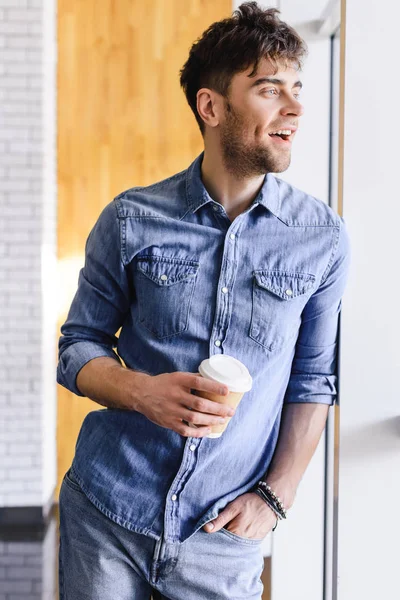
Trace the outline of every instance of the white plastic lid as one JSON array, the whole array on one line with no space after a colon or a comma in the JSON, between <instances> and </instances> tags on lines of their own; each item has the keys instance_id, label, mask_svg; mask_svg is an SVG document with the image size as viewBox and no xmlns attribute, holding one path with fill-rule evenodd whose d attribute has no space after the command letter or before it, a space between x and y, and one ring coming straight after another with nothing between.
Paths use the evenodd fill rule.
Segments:
<instances>
[{"instance_id":1,"label":"white plastic lid","mask_svg":"<svg viewBox=\"0 0 400 600\"><path fill-rule=\"evenodd\" d=\"M218 354L202 361L199 367L199 372L203 377L217 381L228 386L231 392L248 392L252 387L252 378L246 366L238 360L226 354Z\"/></svg>"}]
</instances>

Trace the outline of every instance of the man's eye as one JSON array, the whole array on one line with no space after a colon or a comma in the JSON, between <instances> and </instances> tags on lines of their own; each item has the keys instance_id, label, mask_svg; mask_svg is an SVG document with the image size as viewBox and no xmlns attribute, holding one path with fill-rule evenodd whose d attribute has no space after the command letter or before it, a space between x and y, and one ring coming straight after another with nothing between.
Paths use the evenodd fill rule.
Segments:
<instances>
[{"instance_id":1,"label":"man's eye","mask_svg":"<svg viewBox=\"0 0 400 600\"><path fill-rule=\"evenodd\" d=\"M272 89L263 90L263 94L264 93L268 94L273 95L277 93L277 90L274 88L270 88Z\"/></svg>"},{"instance_id":2,"label":"man's eye","mask_svg":"<svg viewBox=\"0 0 400 600\"><path fill-rule=\"evenodd\" d=\"M293 96L296 97L294 98L298 100L301 96L301 93L300 92L298 93L293 94Z\"/></svg>"}]
</instances>

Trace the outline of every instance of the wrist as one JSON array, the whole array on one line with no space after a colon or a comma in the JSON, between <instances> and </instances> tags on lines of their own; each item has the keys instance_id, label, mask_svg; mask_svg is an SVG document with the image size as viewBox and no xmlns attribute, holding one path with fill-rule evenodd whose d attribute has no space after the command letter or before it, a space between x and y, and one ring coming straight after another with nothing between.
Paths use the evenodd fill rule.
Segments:
<instances>
[{"instance_id":1,"label":"wrist","mask_svg":"<svg viewBox=\"0 0 400 600\"><path fill-rule=\"evenodd\" d=\"M128 404L127 409L142 412L141 408L146 391L144 386L148 386L151 376L145 373L126 369L127 375L125 385L123 386L125 390L126 398L128 398Z\"/></svg>"},{"instance_id":2,"label":"wrist","mask_svg":"<svg viewBox=\"0 0 400 600\"><path fill-rule=\"evenodd\" d=\"M267 475L267 476L262 479L271 487L275 494L279 497L286 509L290 509L293 505L296 493L296 487L287 479L283 480L274 478Z\"/></svg>"}]
</instances>

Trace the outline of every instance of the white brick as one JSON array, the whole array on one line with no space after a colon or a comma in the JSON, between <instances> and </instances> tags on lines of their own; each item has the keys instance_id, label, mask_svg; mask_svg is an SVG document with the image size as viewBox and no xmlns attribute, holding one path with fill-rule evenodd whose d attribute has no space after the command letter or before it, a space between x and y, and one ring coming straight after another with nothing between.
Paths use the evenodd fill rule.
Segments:
<instances>
[{"instance_id":1,"label":"white brick","mask_svg":"<svg viewBox=\"0 0 400 600\"><path fill-rule=\"evenodd\" d=\"M20 443L22 447L27 442L33 443L37 442L40 448L40 444L41 430L35 432L33 429L29 433L28 431L22 432L13 432L5 431L0 433L0 441L7 444L16 443ZM8 480L19 480L23 481L30 480L37 478L37 474L35 474L31 469L31 475L26 474L26 477L19 476L21 469L14 471L9 471L8 476ZM21 413L20 418L24 417Z\"/></svg>"},{"instance_id":2,"label":"white brick","mask_svg":"<svg viewBox=\"0 0 400 600\"><path fill-rule=\"evenodd\" d=\"M26 418L26 422L28 422L32 419L40 419L41 413L40 399L38 396L36 403L36 405L32 403L24 407L24 411L20 409L20 414L23 414ZM18 414L18 410L17 413L14 406L5 405L2 409L2 414L5 414L4 418L6 419L10 417L10 416L15 418L15 415ZM23 394L28 394L28 392L18 392L18 395ZM13 397L11 394L10 396L12 399ZM8 445L5 446L10 449Z\"/></svg>"},{"instance_id":3,"label":"white brick","mask_svg":"<svg viewBox=\"0 0 400 600\"><path fill-rule=\"evenodd\" d=\"M34 8L29 8L29 10L19 10L7 9L7 19L11 21L34 22L40 23L42 16L42 11L38 10Z\"/></svg>"},{"instance_id":4,"label":"white brick","mask_svg":"<svg viewBox=\"0 0 400 600\"><path fill-rule=\"evenodd\" d=\"M12 481L8 479L2 481L2 492L6 495L9 493L22 492L26 489L25 488L24 482L18 481Z\"/></svg>"},{"instance_id":5,"label":"white brick","mask_svg":"<svg viewBox=\"0 0 400 600\"><path fill-rule=\"evenodd\" d=\"M31 90L35 90L40 89L43 87L43 83L42 78L37 75L33 76L28 76L27 75L29 94Z\"/></svg>"},{"instance_id":6,"label":"white brick","mask_svg":"<svg viewBox=\"0 0 400 600\"><path fill-rule=\"evenodd\" d=\"M17 456L2 456L1 461L2 465L6 468L13 468L17 469L21 467L27 467L32 465L32 458L28 455L23 457Z\"/></svg>"},{"instance_id":7,"label":"white brick","mask_svg":"<svg viewBox=\"0 0 400 600\"><path fill-rule=\"evenodd\" d=\"M4 21L0 23L0 34L12 35L27 34L30 30L28 23L22 22L16 22ZM2 0L2 2L4 1L6 0Z\"/></svg>"},{"instance_id":8,"label":"white brick","mask_svg":"<svg viewBox=\"0 0 400 600\"><path fill-rule=\"evenodd\" d=\"M11 579L21 579L25 580L32 579L32 580L37 579L37 580L41 579L42 573L41 565L35 566L25 566L19 567L11 566L7 568L7 577Z\"/></svg>"},{"instance_id":9,"label":"white brick","mask_svg":"<svg viewBox=\"0 0 400 600\"><path fill-rule=\"evenodd\" d=\"M4 151L6 150L1 150L0 157L0 164L13 166L18 165L22 166L25 165L27 166L31 164L31 157L27 154L21 155L11 154ZM8 216L3 212L9 207L3 207L2 210L2 214L4 217Z\"/></svg>"},{"instance_id":10,"label":"white brick","mask_svg":"<svg viewBox=\"0 0 400 600\"><path fill-rule=\"evenodd\" d=\"M41 554L41 544L37 542L6 542L6 552L12 554L21 556L21 555L25 556L29 556Z\"/></svg>"},{"instance_id":11,"label":"white brick","mask_svg":"<svg viewBox=\"0 0 400 600\"><path fill-rule=\"evenodd\" d=\"M44 43L40 37L35 37L27 35L23 35L15 36L16 35L7 37L7 46L10 48L21 48L26 49L28 53L32 49L40 49Z\"/></svg>"},{"instance_id":12,"label":"white brick","mask_svg":"<svg viewBox=\"0 0 400 600\"><path fill-rule=\"evenodd\" d=\"M2 592L10 594L9 598L11 598L11 593L24 593L31 592L32 588L32 583L29 581L20 581L14 580L16 581L2 581ZM19 599L21 600L21 595Z\"/></svg>"},{"instance_id":13,"label":"white brick","mask_svg":"<svg viewBox=\"0 0 400 600\"><path fill-rule=\"evenodd\" d=\"M8 478L12 481L18 480L19 481L26 482L40 479L40 469L31 467L29 468L20 468L12 470L9 470L8 474Z\"/></svg>"},{"instance_id":14,"label":"white brick","mask_svg":"<svg viewBox=\"0 0 400 600\"><path fill-rule=\"evenodd\" d=\"M30 132L25 129L18 129L14 128L2 127L0 130L0 139L5 140L29 140L30 136Z\"/></svg>"},{"instance_id":15,"label":"white brick","mask_svg":"<svg viewBox=\"0 0 400 600\"><path fill-rule=\"evenodd\" d=\"M8 62L21 62L26 60L27 56L25 49L6 49L1 52L1 61Z\"/></svg>"},{"instance_id":16,"label":"white brick","mask_svg":"<svg viewBox=\"0 0 400 600\"><path fill-rule=\"evenodd\" d=\"M32 194L31 192L28 194L19 194L14 192L8 194L8 205L13 206L17 203L22 206L41 206L41 199L39 194ZM32 251L36 253L38 249L32 248Z\"/></svg>"},{"instance_id":17,"label":"white brick","mask_svg":"<svg viewBox=\"0 0 400 600\"><path fill-rule=\"evenodd\" d=\"M14 90L8 90L4 92L4 98L11 102L15 101L20 102L22 101L26 106L31 105L39 106L41 109L41 95L40 91L36 91L30 90L28 95L26 91Z\"/></svg>"},{"instance_id":18,"label":"white brick","mask_svg":"<svg viewBox=\"0 0 400 600\"><path fill-rule=\"evenodd\" d=\"M4 180L0 182L0 190L3 192L29 192L33 185L29 180ZM9 235L7 239L3 239L3 241L8 242L12 242L11 235ZM23 241L23 239L18 240L14 238L14 242Z\"/></svg>"},{"instance_id":19,"label":"white brick","mask_svg":"<svg viewBox=\"0 0 400 600\"><path fill-rule=\"evenodd\" d=\"M30 393L21 393L17 394L14 394L12 398L12 408L15 412L19 411L21 406L35 406L38 402L37 395ZM35 418L31 416L28 423ZM39 414L39 411L36 412ZM10 415L11 418L11 412Z\"/></svg>"},{"instance_id":20,"label":"white brick","mask_svg":"<svg viewBox=\"0 0 400 600\"><path fill-rule=\"evenodd\" d=\"M26 139L32 138L32 132L31 128L36 128L40 125L41 121L41 114L27 114L22 112L17 115L13 114L3 114L0 118L0 126L9 128L18 129L22 128L26 129L29 128L30 134Z\"/></svg>"},{"instance_id":21,"label":"white brick","mask_svg":"<svg viewBox=\"0 0 400 600\"><path fill-rule=\"evenodd\" d=\"M41 35L43 27L41 23L33 22L32 22L28 24L28 32L32 35Z\"/></svg>"},{"instance_id":22,"label":"white brick","mask_svg":"<svg viewBox=\"0 0 400 600\"><path fill-rule=\"evenodd\" d=\"M4 506L28 506L26 505L34 506L38 506L42 503L42 499L40 495L37 491L32 491L29 495L25 489L23 492L10 492L5 495Z\"/></svg>"},{"instance_id":23,"label":"white brick","mask_svg":"<svg viewBox=\"0 0 400 600\"><path fill-rule=\"evenodd\" d=\"M29 88L30 84L28 77L22 75L20 76L15 75L15 76L8 75L6 76L1 76L0 81L0 88L7 90L14 90L23 89L27 90Z\"/></svg>"},{"instance_id":24,"label":"white brick","mask_svg":"<svg viewBox=\"0 0 400 600\"><path fill-rule=\"evenodd\" d=\"M13 393L11 394L23 392L21 393L27 393L31 391L30 384L29 382L21 381L12 381L14 382L4 381L6 382L2 382L2 389L6 392Z\"/></svg>"},{"instance_id":25,"label":"white brick","mask_svg":"<svg viewBox=\"0 0 400 600\"><path fill-rule=\"evenodd\" d=\"M19 8L24 8L28 7L28 0L1 0L1 4L3 8L14 8L12 9Z\"/></svg>"},{"instance_id":26,"label":"white brick","mask_svg":"<svg viewBox=\"0 0 400 600\"><path fill-rule=\"evenodd\" d=\"M10 153L37 153L43 154L42 146L40 143L31 141L19 142L21 141L10 141Z\"/></svg>"},{"instance_id":27,"label":"white brick","mask_svg":"<svg viewBox=\"0 0 400 600\"><path fill-rule=\"evenodd\" d=\"M36 445L31 443L22 444L24 445L13 443L8 444L9 454L18 456L25 455L33 455L37 453L40 449L40 445ZM20 488L23 489L23 484ZM2 482L5 483L7 482ZM14 489L16 488L11 488Z\"/></svg>"},{"instance_id":28,"label":"white brick","mask_svg":"<svg viewBox=\"0 0 400 600\"><path fill-rule=\"evenodd\" d=\"M18 179L23 177L29 179L29 181L37 180L42 178L42 173L40 168L28 167L11 167L9 170L10 178Z\"/></svg>"},{"instance_id":29,"label":"white brick","mask_svg":"<svg viewBox=\"0 0 400 600\"><path fill-rule=\"evenodd\" d=\"M38 555L34 555L26 556L24 561L26 565L42 565L43 559L43 558L39 553Z\"/></svg>"},{"instance_id":30,"label":"white brick","mask_svg":"<svg viewBox=\"0 0 400 600\"><path fill-rule=\"evenodd\" d=\"M30 63L35 63L40 64L42 60L43 56L40 48L38 49L28 49L30 50L26 52L26 58L29 64Z\"/></svg>"},{"instance_id":31,"label":"white brick","mask_svg":"<svg viewBox=\"0 0 400 600\"><path fill-rule=\"evenodd\" d=\"M41 127L38 127L38 123L40 123L40 121L37 116L32 119L33 123L32 121L29 131L30 131L30 138L33 140L43 141L43 132Z\"/></svg>"},{"instance_id":32,"label":"white brick","mask_svg":"<svg viewBox=\"0 0 400 600\"><path fill-rule=\"evenodd\" d=\"M4 566L13 565L23 565L25 561L23 555L14 554L11 552L4 550L0 555L0 565Z\"/></svg>"},{"instance_id":33,"label":"white brick","mask_svg":"<svg viewBox=\"0 0 400 600\"><path fill-rule=\"evenodd\" d=\"M4 264L3 267L9 277L14 274L19 277L23 276L30 281L40 281L40 259L33 260L34 257L29 257L25 258L23 257L16 259L3 259ZM15 327L22 329L25 327L32 330L34 327L33 323L21 325L21 322L20 322L15 324Z\"/></svg>"},{"instance_id":34,"label":"white brick","mask_svg":"<svg viewBox=\"0 0 400 600\"><path fill-rule=\"evenodd\" d=\"M33 62L5 62L5 72L8 76L8 74L18 76L23 75L30 76L34 75L36 76L41 74L43 69L42 63L37 64Z\"/></svg>"}]
</instances>

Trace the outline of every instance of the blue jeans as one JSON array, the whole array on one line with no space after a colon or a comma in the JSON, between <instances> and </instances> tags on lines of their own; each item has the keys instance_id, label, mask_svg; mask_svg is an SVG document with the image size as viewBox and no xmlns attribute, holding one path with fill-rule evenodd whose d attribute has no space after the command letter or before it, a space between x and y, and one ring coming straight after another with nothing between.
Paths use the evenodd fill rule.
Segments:
<instances>
[{"instance_id":1,"label":"blue jeans","mask_svg":"<svg viewBox=\"0 0 400 600\"><path fill-rule=\"evenodd\" d=\"M263 570L263 559L260 540L245 539L224 529L210 535L201 529L183 543L166 543L163 537L158 541L146 536L132 532L111 521L90 502L69 470L65 475L60 492L60 530L59 575L60 600L149 600L153 590L157 590L158 598L169 600L261 600L263 585L260 578Z\"/></svg>"}]
</instances>

